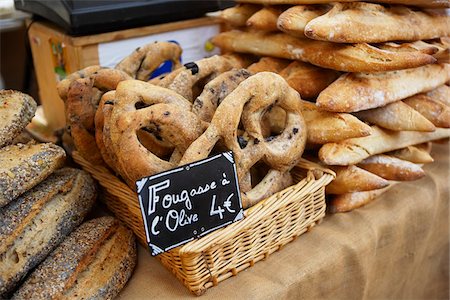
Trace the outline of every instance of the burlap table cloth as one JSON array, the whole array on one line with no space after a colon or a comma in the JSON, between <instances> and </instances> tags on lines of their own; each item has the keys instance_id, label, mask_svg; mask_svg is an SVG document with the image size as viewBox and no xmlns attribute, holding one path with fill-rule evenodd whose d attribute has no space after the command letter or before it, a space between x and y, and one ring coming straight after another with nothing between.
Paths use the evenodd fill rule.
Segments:
<instances>
[{"instance_id":1,"label":"burlap table cloth","mask_svg":"<svg viewBox=\"0 0 450 300\"><path fill-rule=\"evenodd\" d=\"M433 155L435 162L426 166L427 176L419 181L398 184L374 202L353 212L327 216L323 223L286 246L263 261L210 289L199 299L388 299L449 299L449 143L433 146ZM120 295L119 299L195 299L180 282L142 247L139 248L139 262L134 275Z\"/></svg>"}]
</instances>

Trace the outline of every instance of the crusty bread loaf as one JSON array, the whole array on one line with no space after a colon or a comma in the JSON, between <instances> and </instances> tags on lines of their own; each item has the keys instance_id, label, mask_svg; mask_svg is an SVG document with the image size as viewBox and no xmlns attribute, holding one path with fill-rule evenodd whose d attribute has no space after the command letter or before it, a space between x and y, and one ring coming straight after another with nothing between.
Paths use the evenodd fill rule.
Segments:
<instances>
[{"instance_id":1,"label":"crusty bread loaf","mask_svg":"<svg viewBox=\"0 0 450 300\"><path fill-rule=\"evenodd\" d=\"M0 210L0 268L0 298L4 298L8 293L12 291L28 272L43 260L74 228L80 224L92 206L96 195L94 182L86 172L75 169L65 168L57 171L40 184Z\"/></svg>"},{"instance_id":2,"label":"crusty bread loaf","mask_svg":"<svg viewBox=\"0 0 450 300\"><path fill-rule=\"evenodd\" d=\"M410 41L434 39L443 36L448 36L450 33L450 18L442 11L437 12L435 11L414 10L404 6L393 6L387 7L378 4L359 2L354 3L336 3L329 12L310 21L304 30L305 35L309 38L326 41L345 43L379 43L389 41Z\"/></svg>"},{"instance_id":3,"label":"crusty bread loaf","mask_svg":"<svg viewBox=\"0 0 450 300\"><path fill-rule=\"evenodd\" d=\"M278 18L282 11L282 9L277 7L263 7L262 9L254 13L246 22L247 27L257 30L268 31L268 32L273 31L278 31L277 22Z\"/></svg>"},{"instance_id":4,"label":"crusty bread loaf","mask_svg":"<svg viewBox=\"0 0 450 300\"><path fill-rule=\"evenodd\" d=\"M375 155L361 161L358 165L360 167L387 180L402 181L413 181L425 176L425 172L420 165L404 160L392 156L381 154Z\"/></svg>"},{"instance_id":5,"label":"crusty bread loaf","mask_svg":"<svg viewBox=\"0 0 450 300\"><path fill-rule=\"evenodd\" d=\"M232 26L239 27L245 26L248 19L262 7L258 5L246 4L242 4L229 8L223 10L218 17L228 24Z\"/></svg>"},{"instance_id":6,"label":"crusty bread loaf","mask_svg":"<svg viewBox=\"0 0 450 300\"><path fill-rule=\"evenodd\" d=\"M332 7L328 5L298 5L289 8L282 13L278 18L277 23L278 29L293 36L300 37L304 37L304 31L307 24L312 20L326 13Z\"/></svg>"},{"instance_id":7,"label":"crusty bread loaf","mask_svg":"<svg viewBox=\"0 0 450 300\"><path fill-rule=\"evenodd\" d=\"M30 122L34 115L37 108L37 105L33 98L21 92L10 90L0 90L0 148L11 143L16 136L20 134L23 130Z\"/></svg>"},{"instance_id":8,"label":"crusty bread loaf","mask_svg":"<svg viewBox=\"0 0 450 300\"><path fill-rule=\"evenodd\" d=\"M304 61L325 68L348 72L377 72L398 70L417 67L436 62L436 59L431 55L416 50L406 51L386 51L365 43L361 44L343 44L297 38L284 33L246 32L238 30L226 31L215 36L212 40L213 43L224 51L247 53L263 56L269 56Z\"/></svg>"},{"instance_id":9,"label":"crusty bread loaf","mask_svg":"<svg viewBox=\"0 0 450 300\"><path fill-rule=\"evenodd\" d=\"M425 7L450 7L450 4L448 0L373 0L370 2L397 4L411 5ZM330 3L337 2L334 0L239 0L236 2L247 3L251 3L268 5L291 4L295 5L304 4L317 4ZM358 2L362 1L364 2L367 0L341 0L338 2Z\"/></svg>"},{"instance_id":10,"label":"crusty bread loaf","mask_svg":"<svg viewBox=\"0 0 450 300\"><path fill-rule=\"evenodd\" d=\"M450 64L434 64L417 68L381 73L349 73L343 75L327 87L318 97L316 102L319 107L324 110L336 112L354 112L383 106L419 93L429 91L441 85L450 80Z\"/></svg>"},{"instance_id":11,"label":"crusty bread loaf","mask_svg":"<svg viewBox=\"0 0 450 300\"><path fill-rule=\"evenodd\" d=\"M250 72L254 73L263 72L271 72L278 73L285 68L291 63L291 62L292 61L279 58L269 57L262 57L256 62L252 64L247 68Z\"/></svg>"},{"instance_id":12,"label":"crusty bread loaf","mask_svg":"<svg viewBox=\"0 0 450 300\"><path fill-rule=\"evenodd\" d=\"M316 97L327 87L340 76L340 72L328 69L324 69L310 64L299 61L294 61L285 68L279 73L288 83L293 88L298 91L302 99L311 99Z\"/></svg>"},{"instance_id":13,"label":"crusty bread loaf","mask_svg":"<svg viewBox=\"0 0 450 300\"><path fill-rule=\"evenodd\" d=\"M385 188L369 191L355 192L346 194L336 195L328 201L327 210L331 213L335 213L348 212L365 205L369 203L389 189L394 184L391 184Z\"/></svg>"},{"instance_id":14,"label":"crusty bread loaf","mask_svg":"<svg viewBox=\"0 0 450 300\"><path fill-rule=\"evenodd\" d=\"M342 113L332 113L320 110L317 106L312 103L305 101L301 101L301 111L307 125L308 139L307 138L308 143L317 144L322 144L341 141L346 139L367 136L371 134L371 127L350 114Z\"/></svg>"},{"instance_id":15,"label":"crusty bread loaf","mask_svg":"<svg viewBox=\"0 0 450 300\"><path fill-rule=\"evenodd\" d=\"M386 153L387 154L394 157L414 163L421 164L430 163L434 161L434 160L426 149L424 149L414 146L408 146L408 147L396 150Z\"/></svg>"},{"instance_id":16,"label":"crusty bread loaf","mask_svg":"<svg viewBox=\"0 0 450 300\"><path fill-rule=\"evenodd\" d=\"M374 174L356 166L352 165L343 167L339 166L328 166L336 173L336 177L326 188L327 194L343 194L355 192L373 190L383 188L388 186L389 182L386 180Z\"/></svg>"},{"instance_id":17,"label":"crusty bread loaf","mask_svg":"<svg viewBox=\"0 0 450 300\"><path fill-rule=\"evenodd\" d=\"M355 115L360 119L375 125L388 129L396 131L425 131L427 132L434 131L436 127L430 121L417 111L401 101L396 101L385 106L368 110L357 112Z\"/></svg>"},{"instance_id":18,"label":"crusty bread loaf","mask_svg":"<svg viewBox=\"0 0 450 300\"><path fill-rule=\"evenodd\" d=\"M450 87L447 85L443 85L439 87L425 94L432 99L432 100L437 101L449 107L450 107Z\"/></svg>"},{"instance_id":19,"label":"crusty bread loaf","mask_svg":"<svg viewBox=\"0 0 450 300\"><path fill-rule=\"evenodd\" d=\"M349 139L336 143L330 143L323 145L319 152L319 157L321 161L329 165L347 165L356 164L373 155L403 148L412 145L445 138L450 137L450 129L437 128L434 132L424 132L404 131L398 132L385 130L373 125L371 135L365 137Z\"/></svg>"},{"instance_id":20,"label":"crusty bread loaf","mask_svg":"<svg viewBox=\"0 0 450 300\"><path fill-rule=\"evenodd\" d=\"M57 249L40 265L36 268L21 287L17 290L12 299L113 299L120 291L131 276L136 263L136 245L133 233L115 219L111 217L102 217L84 223L65 239Z\"/></svg>"},{"instance_id":21,"label":"crusty bread loaf","mask_svg":"<svg viewBox=\"0 0 450 300\"><path fill-rule=\"evenodd\" d=\"M54 171L62 166L65 160L65 153L63 149L51 143L37 144L30 143L25 145L23 144L11 145L0 149L0 207L2 207L17 197L33 187L50 175Z\"/></svg>"},{"instance_id":22,"label":"crusty bread loaf","mask_svg":"<svg viewBox=\"0 0 450 300\"><path fill-rule=\"evenodd\" d=\"M435 100L431 97L426 94L419 94L408 98L404 100L405 103L421 114L432 123L437 127L446 128L450 128L450 107L443 103ZM445 95L438 95L437 98L450 97L449 93ZM435 92L435 97L439 93ZM442 89L441 91L445 93Z\"/></svg>"}]
</instances>

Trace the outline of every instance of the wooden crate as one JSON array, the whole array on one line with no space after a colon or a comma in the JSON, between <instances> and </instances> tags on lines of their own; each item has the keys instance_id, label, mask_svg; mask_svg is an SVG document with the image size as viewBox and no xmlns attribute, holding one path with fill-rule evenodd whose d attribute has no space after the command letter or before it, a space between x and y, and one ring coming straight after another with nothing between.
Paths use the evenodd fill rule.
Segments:
<instances>
[{"instance_id":1,"label":"wooden crate","mask_svg":"<svg viewBox=\"0 0 450 300\"><path fill-rule=\"evenodd\" d=\"M57 93L56 86L60 79L58 74L54 71L60 64L64 67L58 69L68 74L91 65L95 65L100 64L99 55L99 44L115 41L130 41L131 39L165 33L175 32L186 29L207 26L219 26L219 21L212 18L207 17L196 19L142 27L86 36L74 37L66 34L59 28L45 21L41 21L29 23L29 30L28 35L30 42L32 53L39 89L39 95L44 111L45 116L48 121L51 130L62 128L65 124L64 109L63 104ZM123 53L124 56L129 53Z\"/></svg>"}]
</instances>

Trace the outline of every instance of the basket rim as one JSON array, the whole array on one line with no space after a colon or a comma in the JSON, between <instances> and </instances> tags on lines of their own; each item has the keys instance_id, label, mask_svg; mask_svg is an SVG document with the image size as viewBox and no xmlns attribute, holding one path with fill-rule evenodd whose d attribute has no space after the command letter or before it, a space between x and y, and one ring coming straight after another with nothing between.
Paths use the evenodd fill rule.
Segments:
<instances>
[{"instance_id":1,"label":"basket rim","mask_svg":"<svg viewBox=\"0 0 450 300\"><path fill-rule=\"evenodd\" d=\"M276 193L244 211L245 218L239 221L217 230L199 239L195 239L179 247L173 249L169 251L178 250L180 256L184 256L201 252L222 241L229 239L231 233L235 233L249 226L249 223L255 219L257 220L261 214L266 215L290 203L299 200L294 197L287 197L285 196L300 190L306 195L310 193L319 187L323 187L330 183L336 176L335 172L314 162L301 158L294 168L299 168L307 171L307 176L295 184L281 191ZM96 171L109 176L113 176L120 183L120 188L124 188L135 197L137 202L137 193L133 190L110 170L105 164L94 165L83 158L77 151L72 151L72 157L75 162L83 167L88 166ZM279 198L284 198L283 201L277 201Z\"/></svg>"}]
</instances>

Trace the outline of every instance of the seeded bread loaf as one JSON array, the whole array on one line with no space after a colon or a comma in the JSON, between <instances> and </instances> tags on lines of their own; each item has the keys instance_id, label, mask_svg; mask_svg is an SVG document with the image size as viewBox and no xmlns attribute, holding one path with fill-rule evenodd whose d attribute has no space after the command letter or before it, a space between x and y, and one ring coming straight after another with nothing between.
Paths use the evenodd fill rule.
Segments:
<instances>
[{"instance_id":1,"label":"seeded bread loaf","mask_svg":"<svg viewBox=\"0 0 450 300\"><path fill-rule=\"evenodd\" d=\"M84 223L67 238L61 244L42 264L38 266L14 295L12 299L112 299L118 294L131 276L136 263L136 246L134 236L132 232L112 217L102 217Z\"/></svg>"},{"instance_id":2,"label":"seeded bread loaf","mask_svg":"<svg viewBox=\"0 0 450 300\"><path fill-rule=\"evenodd\" d=\"M20 92L11 90L0 90L0 148L11 143L16 136L19 135L32 119L36 111L37 105L33 98Z\"/></svg>"},{"instance_id":3,"label":"seeded bread loaf","mask_svg":"<svg viewBox=\"0 0 450 300\"><path fill-rule=\"evenodd\" d=\"M68 168L64 168L57 171L43 182L6 206L0 209L0 254L0 298L6 297L17 285L27 273L44 259L74 228L80 224L92 206L96 196L95 186L92 178L84 171Z\"/></svg>"},{"instance_id":4,"label":"seeded bread loaf","mask_svg":"<svg viewBox=\"0 0 450 300\"><path fill-rule=\"evenodd\" d=\"M51 143L35 144L30 143L25 145L23 144L11 145L0 149L0 207L4 206L14 199L41 182L57 169L61 167L65 160L65 153L63 149Z\"/></svg>"}]
</instances>

